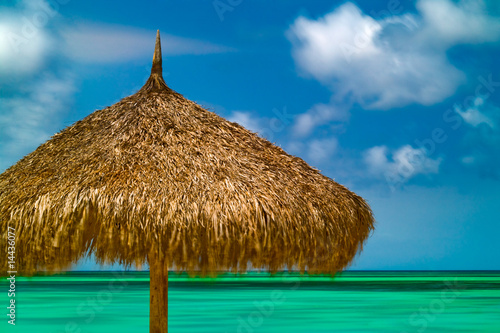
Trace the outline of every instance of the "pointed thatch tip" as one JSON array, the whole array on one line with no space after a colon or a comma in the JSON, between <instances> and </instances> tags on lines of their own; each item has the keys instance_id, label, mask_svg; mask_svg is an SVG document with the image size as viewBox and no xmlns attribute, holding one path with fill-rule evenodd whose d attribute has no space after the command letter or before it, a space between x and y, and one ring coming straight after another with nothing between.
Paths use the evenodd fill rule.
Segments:
<instances>
[{"instance_id":1,"label":"pointed thatch tip","mask_svg":"<svg viewBox=\"0 0 500 333\"><path fill-rule=\"evenodd\" d=\"M156 41L151 72L151 74L148 80L141 90L141 91L156 92L161 92L170 91L163 78L162 69L162 60L161 43L160 32L161 31L157 30Z\"/></svg>"},{"instance_id":2,"label":"pointed thatch tip","mask_svg":"<svg viewBox=\"0 0 500 333\"><path fill-rule=\"evenodd\" d=\"M162 62L161 43L160 32L161 31L157 30L156 41L152 67L151 74L158 74L161 78L162 76Z\"/></svg>"}]
</instances>

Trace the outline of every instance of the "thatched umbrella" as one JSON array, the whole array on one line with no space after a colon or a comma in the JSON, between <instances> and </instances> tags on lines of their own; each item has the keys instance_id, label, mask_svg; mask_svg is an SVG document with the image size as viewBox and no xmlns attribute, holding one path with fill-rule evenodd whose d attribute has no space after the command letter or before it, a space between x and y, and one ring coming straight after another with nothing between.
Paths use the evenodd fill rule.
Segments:
<instances>
[{"instance_id":1,"label":"thatched umbrella","mask_svg":"<svg viewBox=\"0 0 500 333\"><path fill-rule=\"evenodd\" d=\"M313 273L333 273L346 267L360 248L372 229L374 221L370 208L362 198L320 173L298 157L292 156L258 135L203 108L169 88L163 80L160 38L158 33L150 78L138 92L105 109L96 111L57 134L0 175L1 248L7 249L7 225L15 227L17 232L17 267L25 275L41 269L54 272L66 268L83 256L93 254L100 263L118 262L127 265L150 264L150 332L167 332L167 309L168 269L192 272L203 275L223 270L242 272L249 266L274 272L284 269L296 269ZM6 260L2 260L2 272L7 271Z\"/></svg>"}]
</instances>

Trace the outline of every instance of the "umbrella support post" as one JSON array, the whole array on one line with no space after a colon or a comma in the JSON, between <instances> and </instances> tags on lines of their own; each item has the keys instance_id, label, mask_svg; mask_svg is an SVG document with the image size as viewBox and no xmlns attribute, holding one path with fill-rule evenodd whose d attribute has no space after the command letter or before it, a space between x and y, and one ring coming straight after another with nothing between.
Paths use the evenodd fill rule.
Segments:
<instances>
[{"instance_id":1,"label":"umbrella support post","mask_svg":"<svg viewBox=\"0 0 500 333\"><path fill-rule=\"evenodd\" d=\"M165 259L161 259L157 255L149 257L150 273L150 333L167 333L168 329L168 267Z\"/></svg>"}]
</instances>

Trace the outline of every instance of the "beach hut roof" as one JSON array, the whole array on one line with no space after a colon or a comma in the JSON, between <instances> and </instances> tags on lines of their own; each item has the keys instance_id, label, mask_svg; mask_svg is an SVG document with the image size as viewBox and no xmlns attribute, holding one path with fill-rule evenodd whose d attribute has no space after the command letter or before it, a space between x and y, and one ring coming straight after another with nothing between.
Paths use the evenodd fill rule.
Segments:
<instances>
[{"instance_id":1,"label":"beach hut roof","mask_svg":"<svg viewBox=\"0 0 500 333\"><path fill-rule=\"evenodd\" d=\"M127 265L144 264L151 252L163 256L171 269L207 272L222 270L245 271L249 265L274 271L292 267L311 272L336 272L349 264L373 228L374 221L370 208L362 198L262 137L205 109L169 88L163 80L160 40L158 35L150 78L138 92L105 109L98 110L63 130L0 175L0 192L1 248L7 248L7 227L15 227L17 235L16 248L18 269L26 273L41 269L55 271L63 269L83 256L93 254L99 262L118 262ZM1 269L6 270L6 260L2 260Z\"/></svg>"}]
</instances>

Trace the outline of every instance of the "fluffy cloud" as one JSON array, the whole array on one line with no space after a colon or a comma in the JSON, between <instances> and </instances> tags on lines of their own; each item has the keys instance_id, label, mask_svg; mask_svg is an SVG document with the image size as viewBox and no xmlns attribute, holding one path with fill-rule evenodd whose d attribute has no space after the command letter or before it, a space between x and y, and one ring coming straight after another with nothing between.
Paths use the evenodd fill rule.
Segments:
<instances>
[{"instance_id":1,"label":"fluffy cloud","mask_svg":"<svg viewBox=\"0 0 500 333\"><path fill-rule=\"evenodd\" d=\"M287 33L293 45L293 55L297 65L304 73L311 76L332 89L334 96L351 98L366 109L386 109L403 106L414 103L425 105L431 105L442 101L453 94L466 77L462 72L449 63L446 53L449 48L460 43L475 43L497 41L500 37L500 22L497 17L491 17L485 11L480 1L463 1L456 3L449 0L421 0L417 2L418 15L399 15L403 8L396 10L393 15L385 18L374 18L365 14L355 4L347 3L324 16L316 20L298 17Z\"/></svg>"},{"instance_id":2,"label":"fluffy cloud","mask_svg":"<svg viewBox=\"0 0 500 333\"><path fill-rule=\"evenodd\" d=\"M285 107L283 110L273 109L274 117L257 117L254 112L238 111L234 111L226 118L230 121L235 122L269 140L273 141L276 135L285 130L291 122ZM302 156L309 161L318 164L325 162L338 151L338 139L333 137L317 139L311 139L300 141L293 140L286 143L286 149L289 153ZM324 119L344 121L348 116L348 112L332 109L330 105L322 104L318 104L307 113L299 116L293 124L292 131L298 136L304 136Z\"/></svg>"},{"instance_id":3,"label":"fluffy cloud","mask_svg":"<svg viewBox=\"0 0 500 333\"><path fill-rule=\"evenodd\" d=\"M486 111L487 113L496 118L498 117L498 109L493 107L485 108L484 102L482 98L478 97L474 100L474 104L464 111L461 106L457 105L454 106L454 111L458 113L466 123L476 128L483 123L492 128L496 128L496 125L492 118L484 113ZM481 109L487 109L484 111Z\"/></svg>"},{"instance_id":4,"label":"fluffy cloud","mask_svg":"<svg viewBox=\"0 0 500 333\"><path fill-rule=\"evenodd\" d=\"M295 120L292 130L295 135L300 136L308 136L317 127L330 122L344 122L348 120L349 114L347 108L341 106L337 106L332 103L328 104L318 103L311 108L305 113L298 115Z\"/></svg>"},{"instance_id":5,"label":"fluffy cloud","mask_svg":"<svg viewBox=\"0 0 500 333\"><path fill-rule=\"evenodd\" d=\"M384 178L392 188L403 184L415 176L422 174L429 174L438 173L441 162L441 158L435 159L430 158L425 150L421 148L414 148L409 145L405 145L395 150L389 151L389 148L385 146L376 146L366 150L363 154L364 161L367 166L370 173L377 177Z\"/></svg>"}]
</instances>

